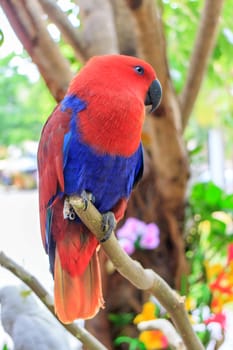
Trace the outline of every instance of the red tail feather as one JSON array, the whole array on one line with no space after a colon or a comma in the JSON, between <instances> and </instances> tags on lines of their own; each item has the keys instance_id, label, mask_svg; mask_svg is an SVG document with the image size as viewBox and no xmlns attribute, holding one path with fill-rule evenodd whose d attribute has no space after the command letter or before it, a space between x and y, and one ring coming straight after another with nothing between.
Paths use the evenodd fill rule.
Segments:
<instances>
[{"instance_id":1,"label":"red tail feather","mask_svg":"<svg viewBox=\"0 0 233 350\"><path fill-rule=\"evenodd\" d=\"M54 270L54 280L55 310L60 320L65 323L69 323L78 318L86 319L94 316L103 304L101 278L98 258L96 250L98 242L95 236L81 223L63 219L63 200L58 200L53 207L52 232L54 232L54 239L56 242L56 246Z\"/></svg>"},{"instance_id":2,"label":"red tail feather","mask_svg":"<svg viewBox=\"0 0 233 350\"><path fill-rule=\"evenodd\" d=\"M84 273L80 276L72 276L62 268L58 252L56 252L54 277L55 281L54 293L55 301L55 310L60 320L64 323L70 323L78 318L87 319L93 317L104 304L102 293L100 270L97 252L94 253Z\"/></svg>"}]
</instances>

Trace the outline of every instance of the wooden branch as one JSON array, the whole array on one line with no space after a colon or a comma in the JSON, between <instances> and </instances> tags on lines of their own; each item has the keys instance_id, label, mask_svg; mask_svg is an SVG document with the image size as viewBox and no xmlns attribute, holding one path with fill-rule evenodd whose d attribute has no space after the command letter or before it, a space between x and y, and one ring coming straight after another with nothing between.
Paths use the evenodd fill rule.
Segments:
<instances>
[{"instance_id":1,"label":"wooden branch","mask_svg":"<svg viewBox=\"0 0 233 350\"><path fill-rule=\"evenodd\" d=\"M52 21L59 29L64 37L66 42L67 42L71 45L74 50L75 53L78 60L84 63L87 59L83 44L82 38L79 34L77 28L74 28L65 14L56 3L55 1L51 0L39 0L40 3L43 9Z\"/></svg>"},{"instance_id":2,"label":"wooden branch","mask_svg":"<svg viewBox=\"0 0 233 350\"><path fill-rule=\"evenodd\" d=\"M102 244L103 249L114 265L118 272L126 278L136 287L143 290L147 290L155 296L161 304L169 313L181 336L185 344L189 350L204 350L204 348L193 330L184 306L184 297L179 296L176 292L172 290L164 280L152 270L143 268L140 263L130 258L120 246L114 234L112 234L108 240ZM90 201L86 210L82 198L74 196L70 196L69 201L76 213L87 227L94 233L99 241L103 236L101 225L102 221L102 216Z\"/></svg>"},{"instance_id":3,"label":"wooden branch","mask_svg":"<svg viewBox=\"0 0 233 350\"><path fill-rule=\"evenodd\" d=\"M183 131L187 124L190 114L192 110L205 74L208 62L212 52L216 39L219 20L224 1L225 0L206 0L202 13L195 43L192 54L190 60L187 76L186 82L182 92L180 96L180 104L182 117Z\"/></svg>"},{"instance_id":4,"label":"wooden branch","mask_svg":"<svg viewBox=\"0 0 233 350\"><path fill-rule=\"evenodd\" d=\"M43 12L37 0L0 0L0 3L11 25L22 44L38 68L49 89L56 100L59 101L63 98L68 86L68 84L72 77L72 73L68 61L63 56L57 44L53 41L48 32L43 19Z\"/></svg>"},{"instance_id":5,"label":"wooden branch","mask_svg":"<svg viewBox=\"0 0 233 350\"><path fill-rule=\"evenodd\" d=\"M63 324L57 317L54 310L53 298L49 294L36 278L2 252L0 252L0 265L10 271L30 288L33 290L33 291L49 310L57 319L70 333L84 344L88 349L99 350L107 350L107 348L102 344L85 329L81 327L76 324Z\"/></svg>"}]
</instances>

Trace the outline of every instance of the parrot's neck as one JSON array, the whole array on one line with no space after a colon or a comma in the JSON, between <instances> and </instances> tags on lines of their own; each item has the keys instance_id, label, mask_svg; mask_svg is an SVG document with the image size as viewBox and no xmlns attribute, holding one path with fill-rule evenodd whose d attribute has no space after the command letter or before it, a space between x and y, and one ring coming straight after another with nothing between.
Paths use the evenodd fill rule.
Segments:
<instances>
[{"instance_id":1,"label":"parrot's neck","mask_svg":"<svg viewBox=\"0 0 233 350\"><path fill-rule=\"evenodd\" d=\"M74 95L67 95L61 103L61 108L63 111L68 110L72 110L72 126L76 125L76 131L80 134L82 141L100 153L105 154L128 157L135 153L140 144L141 138L142 128L144 120L145 112L144 104L139 100L130 98L121 100L121 97L117 96L113 98L106 98L106 95L102 96L98 95L92 96L91 101L87 101L87 98L81 97L81 99Z\"/></svg>"},{"instance_id":2,"label":"parrot's neck","mask_svg":"<svg viewBox=\"0 0 233 350\"><path fill-rule=\"evenodd\" d=\"M97 152L128 157L135 153L139 146L141 139L142 127L144 119L144 105L138 102L135 103L130 106L130 101L125 109L123 105L118 104L116 109L112 104L112 100L109 105L105 104L100 105L100 109L96 108L97 104L92 103L87 105L87 109L81 111L78 115L77 120L82 138L84 142L96 149Z\"/></svg>"}]
</instances>

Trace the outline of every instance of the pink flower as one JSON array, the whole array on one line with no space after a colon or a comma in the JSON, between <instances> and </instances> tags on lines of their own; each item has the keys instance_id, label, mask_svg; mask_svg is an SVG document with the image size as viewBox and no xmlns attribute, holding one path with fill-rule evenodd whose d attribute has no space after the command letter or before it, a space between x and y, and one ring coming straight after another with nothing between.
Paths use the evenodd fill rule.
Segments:
<instances>
[{"instance_id":1,"label":"pink flower","mask_svg":"<svg viewBox=\"0 0 233 350\"><path fill-rule=\"evenodd\" d=\"M149 223L151 224L145 225L147 226L146 230L143 235L142 235L139 243L141 248L148 249L152 249L156 248L159 244L160 243L159 234L159 229L157 225L153 223Z\"/></svg>"},{"instance_id":2,"label":"pink flower","mask_svg":"<svg viewBox=\"0 0 233 350\"><path fill-rule=\"evenodd\" d=\"M135 218L128 218L125 223L117 232L117 237L121 245L128 254L132 254L134 252L135 248L152 249L156 248L160 244L159 235L159 229L157 225L153 223L147 224Z\"/></svg>"},{"instance_id":3,"label":"pink flower","mask_svg":"<svg viewBox=\"0 0 233 350\"><path fill-rule=\"evenodd\" d=\"M226 320L226 316L222 313L221 312L216 314L215 314L209 317L208 319L203 322L208 325L208 324L212 322L216 322L220 324L222 328L225 328Z\"/></svg>"},{"instance_id":4,"label":"pink flower","mask_svg":"<svg viewBox=\"0 0 233 350\"><path fill-rule=\"evenodd\" d=\"M135 218L128 218L125 223L117 232L117 236L118 238L122 238L123 237L133 241L134 243L138 238L139 232L144 232L142 231L146 230L146 224L143 222Z\"/></svg>"},{"instance_id":5,"label":"pink flower","mask_svg":"<svg viewBox=\"0 0 233 350\"><path fill-rule=\"evenodd\" d=\"M128 255L130 255L134 253L135 249L134 242L128 239L129 238L123 238L123 237L118 240L118 241L121 246Z\"/></svg>"}]
</instances>

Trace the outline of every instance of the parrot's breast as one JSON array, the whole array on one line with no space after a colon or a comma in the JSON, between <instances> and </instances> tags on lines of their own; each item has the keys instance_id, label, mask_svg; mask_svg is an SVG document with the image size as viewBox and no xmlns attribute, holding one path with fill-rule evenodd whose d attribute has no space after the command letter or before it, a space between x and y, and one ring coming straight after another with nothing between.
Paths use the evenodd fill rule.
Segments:
<instances>
[{"instance_id":1,"label":"parrot's breast","mask_svg":"<svg viewBox=\"0 0 233 350\"><path fill-rule=\"evenodd\" d=\"M120 199L129 197L136 179L141 171L143 166L142 144L141 143L135 153L128 157L119 156L117 155L101 154L96 151L94 147L87 144L82 141L82 137L77 124L78 119L73 112L70 125L70 130L65 136L63 146L64 182L65 186L64 191L66 195L81 194L83 190L90 192L95 196L95 205L102 213L112 209Z\"/></svg>"}]
</instances>

